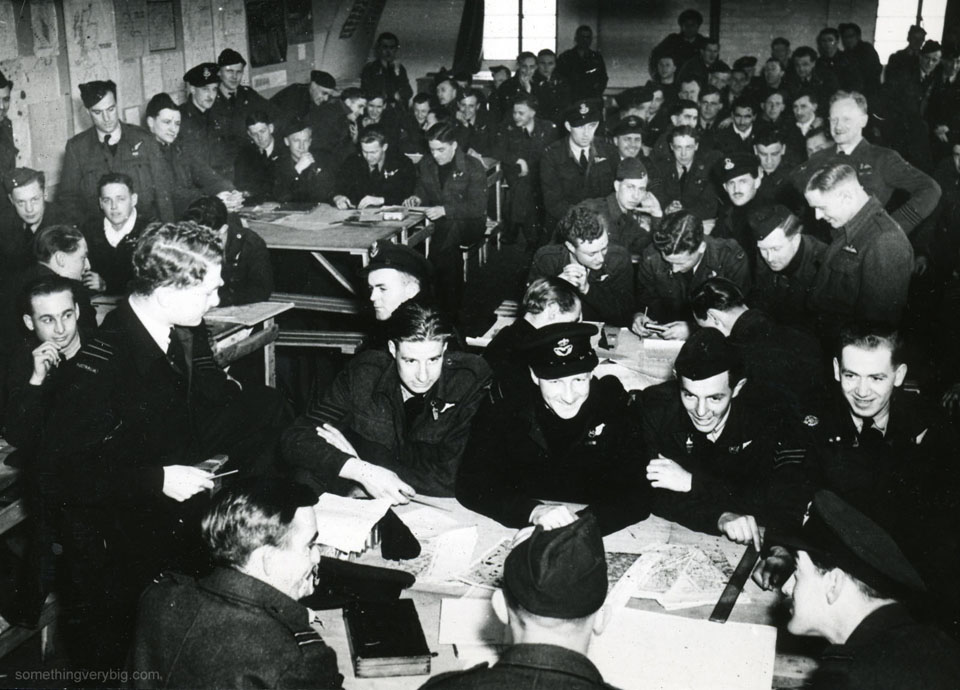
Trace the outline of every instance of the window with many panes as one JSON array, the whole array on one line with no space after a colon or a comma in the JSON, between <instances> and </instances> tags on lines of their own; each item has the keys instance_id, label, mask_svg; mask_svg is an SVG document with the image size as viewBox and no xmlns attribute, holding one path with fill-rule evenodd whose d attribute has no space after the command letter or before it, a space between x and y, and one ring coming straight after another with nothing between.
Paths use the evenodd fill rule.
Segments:
<instances>
[{"instance_id":1,"label":"window with many panes","mask_svg":"<svg viewBox=\"0 0 960 690\"><path fill-rule=\"evenodd\" d=\"M486 0L484 20L483 56L486 61L499 61L514 60L520 52L527 51L535 53L544 48L556 50L556 0Z\"/></svg>"}]
</instances>

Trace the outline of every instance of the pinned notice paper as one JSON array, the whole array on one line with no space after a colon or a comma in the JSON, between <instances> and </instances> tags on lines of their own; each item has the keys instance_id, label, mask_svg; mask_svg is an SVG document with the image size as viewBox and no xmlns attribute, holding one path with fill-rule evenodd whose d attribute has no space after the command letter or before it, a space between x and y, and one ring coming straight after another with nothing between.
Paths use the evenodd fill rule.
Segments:
<instances>
[{"instance_id":1,"label":"pinned notice paper","mask_svg":"<svg viewBox=\"0 0 960 690\"><path fill-rule=\"evenodd\" d=\"M347 498L328 493L321 495L319 501L314 507L318 525L318 542L335 548L346 553L357 553L362 552L373 528L391 506L391 501L387 499L372 499L368 500Z\"/></svg>"}]
</instances>

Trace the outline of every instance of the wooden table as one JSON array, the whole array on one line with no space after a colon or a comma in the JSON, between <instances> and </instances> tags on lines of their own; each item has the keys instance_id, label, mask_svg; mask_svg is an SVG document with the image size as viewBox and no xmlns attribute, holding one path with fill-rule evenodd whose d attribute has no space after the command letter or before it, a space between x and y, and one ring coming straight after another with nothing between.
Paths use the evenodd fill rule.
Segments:
<instances>
[{"instance_id":1,"label":"wooden table","mask_svg":"<svg viewBox=\"0 0 960 690\"><path fill-rule=\"evenodd\" d=\"M254 303L229 307L221 307L210 310L204 316L215 342L215 356L219 364L224 367L246 355L262 349L264 365L264 381L267 386L276 387L276 342L279 330L275 322L275 317L295 307L292 302L271 302Z\"/></svg>"},{"instance_id":2,"label":"wooden table","mask_svg":"<svg viewBox=\"0 0 960 690\"><path fill-rule=\"evenodd\" d=\"M417 231L414 227L425 224L425 216L418 212L411 212L401 221L376 220L369 222L360 222L361 212L356 210L341 210L325 205L321 205L309 213L294 213L278 218L271 212L267 220L259 219L256 213L245 214L244 223L262 237L270 249L301 251L309 252L336 281L352 294L357 294L354 285L330 262L324 253L342 253L360 257L363 266L369 263L371 249L375 243L387 241L398 242L411 246L428 241L433 228L426 226Z\"/></svg>"},{"instance_id":3,"label":"wooden table","mask_svg":"<svg viewBox=\"0 0 960 690\"><path fill-rule=\"evenodd\" d=\"M414 599L429 648L436 654L431 663L431 675L464 668L453 645L438 645L441 603L444 598L490 598L491 590L462 584L423 585L419 582L401 596ZM689 544L722 550L731 564L736 565L745 548L722 538L698 533L657 517L651 517L604 539L607 552L639 552L649 543ZM416 676L358 680L353 674L341 609L318 612L317 631L336 652L345 688L396 690L419 688L426 676ZM429 501L443 510L412 504L395 508L401 518L419 510L434 511L437 520L452 519L459 526L476 525L478 538L473 558L479 558L504 537L512 537L516 532L461 506L456 500L430 497ZM774 688L799 687L816 667L812 658L787 651L796 639L780 630L774 669ZM733 609L730 621L766 625L772 625L775 619L779 595L762 590L750 580L744 589L748 602L742 597ZM669 614L706 621L712 610L711 605L673 611ZM654 600L630 599L628 607L667 614ZM359 562L395 568L396 563L380 559L378 552L362 555Z\"/></svg>"}]
</instances>

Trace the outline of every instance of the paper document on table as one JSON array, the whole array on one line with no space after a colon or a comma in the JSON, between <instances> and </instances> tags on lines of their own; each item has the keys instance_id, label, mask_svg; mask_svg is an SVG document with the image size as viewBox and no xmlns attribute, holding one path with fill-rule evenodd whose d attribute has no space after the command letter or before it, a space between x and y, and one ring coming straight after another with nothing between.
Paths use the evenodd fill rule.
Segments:
<instances>
[{"instance_id":1,"label":"paper document on table","mask_svg":"<svg viewBox=\"0 0 960 690\"><path fill-rule=\"evenodd\" d=\"M667 690L688 690L692 688L708 688L712 690L768 690L772 687L777 630L770 626L730 622L722 624L674 615L623 608L607 625L602 635L594 636L588 654L608 684L616 687Z\"/></svg>"},{"instance_id":2,"label":"paper document on table","mask_svg":"<svg viewBox=\"0 0 960 690\"><path fill-rule=\"evenodd\" d=\"M642 598L653 598L667 610L715 604L733 572L733 568L723 553L718 550L707 553L700 547L677 544L651 544L646 547L638 562L637 588L633 595Z\"/></svg>"},{"instance_id":3,"label":"paper document on table","mask_svg":"<svg viewBox=\"0 0 960 690\"><path fill-rule=\"evenodd\" d=\"M355 210L341 210L326 204L320 204L311 211L303 213L293 213L276 222L287 226L310 229L319 229L341 224L352 217L359 218L359 213Z\"/></svg>"},{"instance_id":4,"label":"paper document on table","mask_svg":"<svg viewBox=\"0 0 960 690\"><path fill-rule=\"evenodd\" d=\"M384 515L391 506L390 499L359 499L347 498L324 492L314 507L318 525L318 542L330 546L347 553L357 553L362 552L373 527Z\"/></svg>"},{"instance_id":5,"label":"paper document on table","mask_svg":"<svg viewBox=\"0 0 960 690\"><path fill-rule=\"evenodd\" d=\"M410 529L420 542L434 538L446 531L453 529L458 525L457 521L434 508L424 507L399 513L400 518Z\"/></svg>"},{"instance_id":6,"label":"paper document on table","mask_svg":"<svg viewBox=\"0 0 960 690\"><path fill-rule=\"evenodd\" d=\"M477 527L472 526L446 531L425 541L414 532L421 544L421 553L416 558L391 562L391 567L405 571L415 576L417 581L414 587L424 588L423 585L459 584L470 568L478 536Z\"/></svg>"}]
</instances>

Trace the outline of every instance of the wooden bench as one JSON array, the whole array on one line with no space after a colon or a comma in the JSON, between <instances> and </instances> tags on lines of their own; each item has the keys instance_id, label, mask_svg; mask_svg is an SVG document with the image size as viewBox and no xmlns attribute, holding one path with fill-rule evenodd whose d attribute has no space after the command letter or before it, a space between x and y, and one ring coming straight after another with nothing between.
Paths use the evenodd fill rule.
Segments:
<instances>
[{"instance_id":1,"label":"wooden bench","mask_svg":"<svg viewBox=\"0 0 960 690\"><path fill-rule=\"evenodd\" d=\"M315 347L337 349L346 354L354 354L364 341L366 337L365 333L348 331L289 330L285 329L280 331L275 345L279 347Z\"/></svg>"},{"instance_id":2,"label":"wooden bench","mask_svg":"<svg viewBox=\"0 0 960 690\"><path fill-rule=\"evenodd\" d=\"M329 313L356 314L360 313L361 307L360 300L353 298L331 297L316 296L293 293L274 292L270 298L270 302L287 303L292 303L296 309Z\"/></svg>"}]
</instances>

